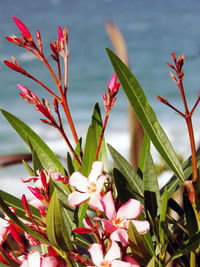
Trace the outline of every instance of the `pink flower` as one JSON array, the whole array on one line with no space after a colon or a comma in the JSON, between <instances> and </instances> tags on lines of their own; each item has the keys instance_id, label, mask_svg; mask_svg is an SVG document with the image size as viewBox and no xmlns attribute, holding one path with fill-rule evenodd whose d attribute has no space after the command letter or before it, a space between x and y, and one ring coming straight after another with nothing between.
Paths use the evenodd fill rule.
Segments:
<instances>
[{"instance_id":1,"label":"pink flower","mask_svg":"<svg viewBox=\"0 0 200 267\"><path fill-rule=\"evenodd\" d=\"M112 240L119 241L124 245L122 246L127 246L128 244L128 235L126 229L128 228L129 220L131 219L137 230L140 234L144 234L148 232L150 227L148 221L144 221L134 220L135 218L139 217L141 213L143 208L142 204L138 201L133 199L131 199L125 203L116 211L112 194L110 191L104 195L101 200L101 201L105 215L107 216L108 220L97 218L94 219L99 220L102 222L103 228L105 231L112 233L110 237Z\"/></svg>"},{"instance_id":2,"label":"pink flower","mask_svg":"<svg viewBox=\"0 0 200 267\"><path fill-rule=\"evenodd\" d=\"M94 209L98 209L102 211L103 209L100 199L101 199L101 195L100 194L104 185L105 180L107 179L107 175L102 175L103 171L103 163L97 161L92 164L92 168L88 178L84 176L79 172L74 172L70 178L69 181L69 185L74 186L77 191L74 192L69 195L68 200L71 206L75 207L79 205L89 199L88 205L92 208Z\"/></svg>"},{"instance_id":3,"label":"pink flower","mask_svg":"<svg viewBox=\"0 0 200 267\"><path fill-rule=\"evenodd\" d=\"M56 258L52 256L46 257L42 255L37 251L35 251L28 254L26 259L22 258L22 265L21 263L20 267L55 267L57 266L57 262ZM20 259L20 258L21 257L17 258Z\"/></svg>"},{"instance_id":4,"label":"pink flower","mask_svg":"<svg viewBox=\"0 0 200 267\"><path fill-rule=\"evenodd\" d=\"M9 232L9 230L10 222L6 220L9 219L6 215L5 221L3 218L0 218L0 244L1 246L6 239Z\"/></svg>"},{"instance_id":5,"label":"pink flower","mask_svg":"<svg viewBox=\"0 0 200 267\"><path fill-rule=\"evenodd\" d=\"M111 245L105 256L103 254L103 250L101 245L96 243L90 246L89 250L88 250L90 254L92 260L96 267L129 267L131 266L130 263L121 261L116 259L121 258L121 252L119 247L116 242L111 242Z\"/></svg>"}]
</instances>

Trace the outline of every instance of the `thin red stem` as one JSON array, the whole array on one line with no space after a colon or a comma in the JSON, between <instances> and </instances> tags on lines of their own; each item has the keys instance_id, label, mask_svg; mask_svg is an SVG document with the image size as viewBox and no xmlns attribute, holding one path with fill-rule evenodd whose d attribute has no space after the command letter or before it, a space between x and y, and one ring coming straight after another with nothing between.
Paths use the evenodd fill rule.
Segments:
<instances>
[{"instance_id":1,"label":"thin red stem","mask_svg":"<svg viewBox=\"0 0 200 267\"><path fill-rule=\"evenodd\" d=\"M190 141L191 151L192 157L193 175L193 182L197 182L196 181L198 177L198 171L197 164L196 151L194 135L192 121L191 117L192 113L189 112L185 95L183 85L181 80L179 80L178 85L183 101L185 109L185 119L187 124Z\"/></svg>"},{"instance_id":2,"label":"thin red stem","mask_svg":"<svg viewBox=\"0 0 200 267\"><path fill-rule=\"evenodd\" d=\"M96 155L96 160L97 160L100 149L104 134L107 123L109 117L109 113L107 114L106 114L102 130L100 137L99 143L97 148Z\"/></svg>"},{"instance_id":3,"label":"thin red stem","mask_svg":"<svg viewBox=\"0 0 200 267\"><path fill-rule=\"evenodd\" d=\"M62 127L58 127L58 129L60 133L66 142L74 157L78 163L81 168L82 164L80 160L74 150L71 144L64 131Z\"/></svg>"}]
</instances>

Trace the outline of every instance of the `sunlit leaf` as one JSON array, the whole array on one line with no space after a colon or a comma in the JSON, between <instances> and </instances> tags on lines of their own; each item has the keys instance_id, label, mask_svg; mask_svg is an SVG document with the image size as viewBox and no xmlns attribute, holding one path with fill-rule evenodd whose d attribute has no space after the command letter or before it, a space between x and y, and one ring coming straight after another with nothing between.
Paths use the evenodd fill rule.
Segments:
<instances>
[{"instance_id":1,"label":"sunlit leaf","mask_svg":"<svg viewBox=\"0 0 200 267\"><path fill-rule=\"evenodd\" d=\"M107 48L107 52L118 78L125 93L137 116L146 132L157 150L172 170L183 183L184 179L184 174L180 163L173 148L164 131L160 125L158 121L154 112L149 104L143 91L140 85L134 76L129 69L111 50Z\"/></svg>"}]
</instances>

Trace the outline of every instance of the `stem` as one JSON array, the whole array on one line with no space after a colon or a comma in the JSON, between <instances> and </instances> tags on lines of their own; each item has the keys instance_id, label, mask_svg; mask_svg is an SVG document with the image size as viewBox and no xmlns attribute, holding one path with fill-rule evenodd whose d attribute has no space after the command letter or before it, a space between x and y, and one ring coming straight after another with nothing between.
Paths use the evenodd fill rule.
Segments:
<instances>
[{"instance_id":1,"label":"stem","mask_svg":"<svg viewBox=\"0 0 200 267\"><path fill-rule=\"evenodd\" d=\"M194 136L193 128L192 124L192 120L191 117L192 113L189 113L189 112L185 95L183 85L181 80L179 80L178 85L183 101L185 110L185 119L187 124L189 136L191 149L192 158L193 174L193 182L196 182L198 175L197 163L196 150Z\"/></svg>"},{"instance_id":2,"label":"stem","mask_svg":"<svg viewBox=\"0 0 200 267\"><path fill-rule=\"evenodd\" d=\"M97 148L96 155L96 160L97 160L100 149L104 134L107 123L109 117L109 113L107 114L106 112L106 114L102 130L100 137L99 143Z\"/></svg>"},{"instance_id":3,"label":"stem","mask_svg":"<svg viewBox=\"0 0 200 267\"><path fill-rule=\"evenodd\" d=\"M66 135L62 127L59 127L58 129L60 133L66 142L69 148L73 154L74 157L77 161L80 167L82 166L82 164L80 160L74 150L70 142L69 141L69 140Z\"/></svg>"},{"instance_id":4,"label":"stem","mask_svg":"<svg viewBox=\"0 0 200 267\"><path fill-rule=\"evenodd\" d=\"M192 157L193 175L193 182L197 182L196 181L198 177L197 161L196 154L195 142L194 138L194 134L193 129L191 116L185 118L186 120L187 125L188 129L189 136L190 140L191 151Z\"/></svg>"}]
</instances>

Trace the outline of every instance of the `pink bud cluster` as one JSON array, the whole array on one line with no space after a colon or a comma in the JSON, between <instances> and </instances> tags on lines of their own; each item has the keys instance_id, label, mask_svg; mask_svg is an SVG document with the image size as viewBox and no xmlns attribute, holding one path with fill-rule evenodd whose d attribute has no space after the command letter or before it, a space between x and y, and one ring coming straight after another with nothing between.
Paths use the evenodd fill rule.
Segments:
<instances>
[{"instance_id":1,"label":"pink bud cluster","mask_svg":"<svg viewBox=\"0 0 200 267\"><path fill-rule=\"evenodd\" d=\"M116 101L116 96L118 92L120 84L120 82L117 82L117 76L115 72L112 76L108 85L108 92L107 90L108 95L108 97L104 91L103 98L104 104L106 112L106 114L109 114L110 111L114 105Z\"/></svg>"}]
</instances>

